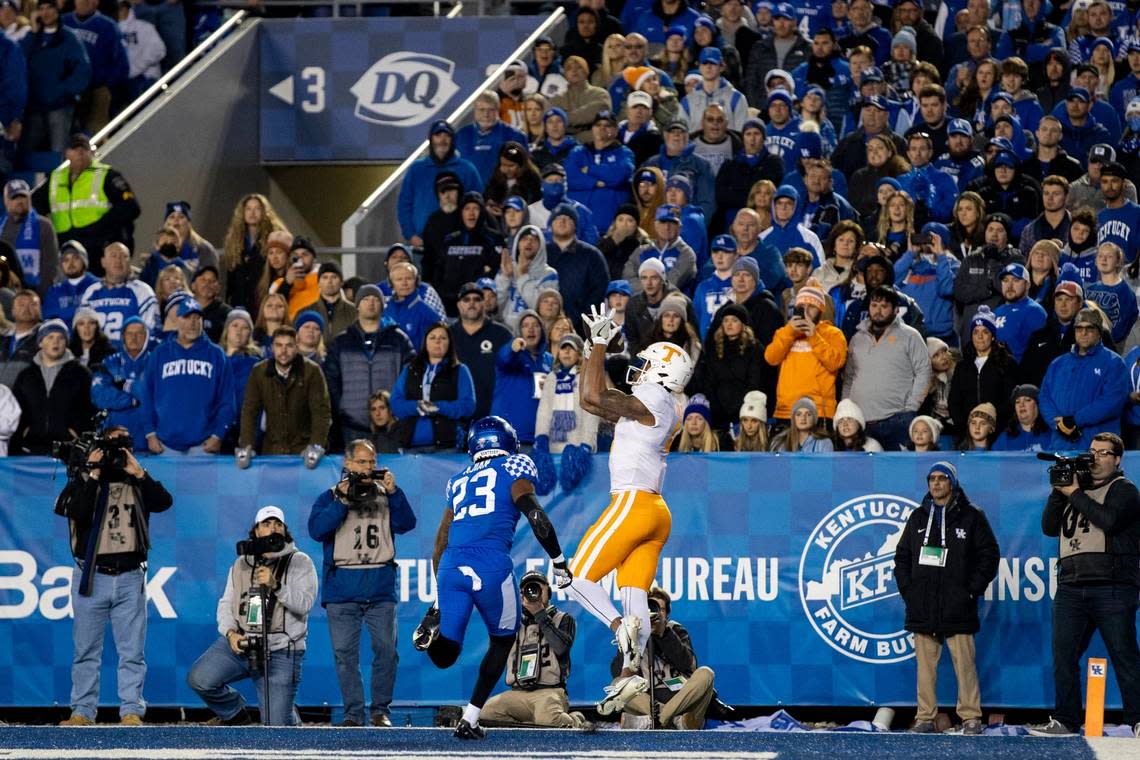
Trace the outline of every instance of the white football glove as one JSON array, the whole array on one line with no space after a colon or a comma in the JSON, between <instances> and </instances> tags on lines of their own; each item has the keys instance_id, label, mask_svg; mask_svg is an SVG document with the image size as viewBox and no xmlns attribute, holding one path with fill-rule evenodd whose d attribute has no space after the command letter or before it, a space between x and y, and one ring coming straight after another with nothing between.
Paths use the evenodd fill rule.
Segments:
<instances>
[{"instance_id":1,"label":"white football glove","mask_svg":"<svg viewBox=\"0 0 1140 760\"><path fill-rule=\"evenodd\" d=\"M618 329L612 318L613 312L603 303L598 306L591 306L590 313L581 315L583 322L588 328L590 338L592 343L604 346L608 345L616 333Z\"/></svg>"}]
</instances>

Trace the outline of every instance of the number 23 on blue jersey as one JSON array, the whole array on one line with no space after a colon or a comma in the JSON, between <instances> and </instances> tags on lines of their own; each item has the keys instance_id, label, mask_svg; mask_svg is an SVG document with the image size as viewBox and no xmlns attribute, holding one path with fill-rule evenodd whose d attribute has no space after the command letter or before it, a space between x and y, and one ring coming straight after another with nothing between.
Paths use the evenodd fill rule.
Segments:
<instances>
[{"instance_id":1,"label":"number 23 on blue jersey","mask_svg":"<svg viewBox=\"0 0 1140 760\"><path fill-rule=\"evenodd\" d=\"M498 474L495 468L487 468L454 480L451 484L451 507L453 511L453 521L458 521L468 517L474 518L494 512L496 504L495 488Z\"/></svg>"}]
</instances>

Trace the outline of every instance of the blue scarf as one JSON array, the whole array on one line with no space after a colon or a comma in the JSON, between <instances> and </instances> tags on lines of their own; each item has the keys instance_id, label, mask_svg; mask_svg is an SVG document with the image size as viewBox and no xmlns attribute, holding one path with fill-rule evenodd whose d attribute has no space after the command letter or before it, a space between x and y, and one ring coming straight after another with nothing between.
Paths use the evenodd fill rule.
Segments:
<instances>
[{"instance_id":1,"label":"blue scarf","mask_svg":"<svg viewBox=\"0 0 1140 760\"><path fill-rule=\"evenodd\" d=\"M555 372L555 396L550 427L550 438L552 442L563 443L567 441L569 433L576 429L577 417L575 409L577 405L576 391L577 375L577 367L572 367L568 369L559 367Z\"/></svg>"},{"instance_id":2,"label":"blue scarf","mask_svg":"<svg viewBox=\"0 0 1140 760\"><path fill-rule=\"evenodd\" d=\"M39 218L35 210L30 209L17 239L14 247L24 275L23 280L24 286L28 288L37 288L40 281L40 259L41 259ZM0 220L0 231L6 226L8 218L6 214Z\"/></svg>"},{"instance_id":3,"label":"blue scarf","mask_svg":"<svg viewBox=\"0 0 1140 760\"><path fill-rule=\"evenodd\" d=\"M421 385L421 397L423 401L431 401L430 393L432 383L441 365L440 363L433 364L429 362L426 367Z\"/></svg>"}]
</instances>

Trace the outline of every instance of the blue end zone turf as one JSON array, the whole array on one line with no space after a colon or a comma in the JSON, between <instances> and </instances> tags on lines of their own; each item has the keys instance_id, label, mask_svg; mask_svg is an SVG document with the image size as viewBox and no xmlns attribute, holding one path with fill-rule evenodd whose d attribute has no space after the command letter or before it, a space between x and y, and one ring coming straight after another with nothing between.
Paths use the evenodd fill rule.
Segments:
<instances>
[{"instance_id":1,"label":"blue end zone turf","mask_svg":"<svg viewBox=\"0 0 1140 760\"><path fill-rule=\"evenodd\" d=\"M658 732L606 731L590 734L572 731L489 729L486 741L471 743L455 740L446 729L333 729L329 728L275 729L154 726L141 728L75 728L33 727L0 729L0 758L50 758L54 760L198 758L267 758L298 760L368 760L372 758L425 758L455 760L466 757L503 758L588 758L592 760L643 758L666 760L670 758L826 758L855 757L865 760L916 760L924 758L1039 760L1043 757L1063 757L1067 760L1090 760L1096 756L1082 738L922 736L908 734L704 732L662 731Z\"/></svg>"}]
</instances>

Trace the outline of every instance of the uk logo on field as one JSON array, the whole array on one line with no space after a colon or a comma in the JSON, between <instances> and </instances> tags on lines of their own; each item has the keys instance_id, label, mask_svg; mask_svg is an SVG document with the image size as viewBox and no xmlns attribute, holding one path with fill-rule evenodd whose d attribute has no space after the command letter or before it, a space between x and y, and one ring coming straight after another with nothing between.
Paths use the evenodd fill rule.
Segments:
<instances>
[{"instance_id":1,"label":"uk logo on field","mask_svg":"<svg viewBox=\"0 0 1140 760\"><path fill-rule=\"evenodd\" d=\"M357 98L354 115L361 120L378 125L409 127L424 123L431 119L449 102L459 89L453 78L455 63L449 59L425 53L403 51L387 55L373 64L349 90Z\"/></svg>"},{"instance_id":2,"label":"uk logo on field","mask_svg":"<svg viewBox=\"0 0 1140 760\"><path fill-rule=\"evenodd\" d=\"M870 494L844 502L819 520L806 542L801 558L799 573L801 604L815 632L833 649L852 659L873 664L902 662L914 656L913 635L903 629L904 609L894 578L894 554L908 517L919 505L912 500L892 494Z\"/></svg>"}]
</instances>

